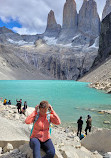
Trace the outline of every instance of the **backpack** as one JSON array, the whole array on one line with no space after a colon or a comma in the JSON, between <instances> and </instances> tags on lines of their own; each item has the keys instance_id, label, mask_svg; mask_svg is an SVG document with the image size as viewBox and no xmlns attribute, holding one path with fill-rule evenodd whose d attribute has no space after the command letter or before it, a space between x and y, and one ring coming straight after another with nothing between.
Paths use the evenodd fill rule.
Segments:
<instances>
[{"instance_id":1,"label":"backpack","mask_svg":"<svg viewBox=\"0 0 111 158\"><path fill-rule=\"evenodd\" d=\"M49 123L49 128L50 136L52 131L51 126L50 117L50 113L48 111L47 114L47 119ZM32 127L30 137L32 134L32 133L34 126L35 122L38 120L39 116L39 111L38 113L35 117L35 119Z\"/></svg>"}]
</instances>

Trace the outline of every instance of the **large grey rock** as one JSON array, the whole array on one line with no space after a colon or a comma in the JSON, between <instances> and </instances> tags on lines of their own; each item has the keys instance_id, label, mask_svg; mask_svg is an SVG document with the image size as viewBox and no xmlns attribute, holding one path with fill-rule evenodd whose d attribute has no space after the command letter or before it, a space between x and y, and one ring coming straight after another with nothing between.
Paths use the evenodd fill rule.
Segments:
<instances>
[{"instance_id":1,"label":"large grey rock","mask_svg":"<svg viewBox=\"0 0 111 158\"><path fill-rule=\"evenodd\" d=\"M29 141L29 138L30 132L27 125L25 124L23 124L17 121L18 120L14 121L4 118L0 117L0 122L1 126L0 131L1 135L0 136L0 146L3 147L7 145L7 143L11 143L12 144L14 148L16 148L23 144L24 144L24 143Z\"/></svg>"},{"instance_id":2,"label":"large grey rock","mask_svg":"<svg viewBox=\"0 0 111 158\"><path fill-rule=\"evenodd\" d=\"M13 148L12 144L8 143L7 144L3 149L4 154L6 152L10 152L8 151L13 150Z\"/></svg>"},{"instance_id":3,"label":"large grey rock","mask_svg":"<svg viewBox=\"0 0 111 158\"><path fill-rule=\"evenodd\" d=\"M98 152L102 152L105 153L111 151L111 130L107 129L103 129L103 130L101 129L97 129L99 130L95 131L91 134L87 135L88 136L83 139L82 140L81 142L83 146L87 148L89 150L94 150L92 151L97 150Z\"/></svg>"},{"instance_id":4,"label":"large grey rock","mask_svg":"<svg viewBox=\"0 0 111 158\"><path fill-rule=\"evenodd\" d=\"M0 155L2 152L2 147L0 147Z\"/></svg>"},{"instance_id":5,"label":"large grey rock","mask_svg":"<svg viewBox=\"0 0 111 158\"><path fill-rule=\"evenodd\" d=\"M29 144L25 144L19 147L20 152L25 154L25 156L26 154L28 158L33 158L33 154L32 150L29 146ZM42 157L46 154L45 153L42 149L41 151L41 155Z\"/></svg>"},{"instance_id":6,"label":"large grey rock","mask_svg":"<svg viewBox=\"0 0 111 158\"><path fill-rule=\"evenodd\" d=\"M47 25L44 35L47 36L55 36L56 37L59 33L61 29L61 25L57 24L57 21L56 23L54 12L51 10L48 15L47 21Z\"/></svg>"},{"instance_id":7,"label":"large grey rock","mask_svg":"<svg viewBox=\"0 0 111 158\"><path fill-rule=\"evenodd\" d=\"M88 35L91 36L97 37L99 35L100 31L100 20L99 16L97 12L97 5L95 1L96 0L84 0L83 3L83 4L79 12L78 19L78 27L79 31Z\"/></svg>"},{"instance_id":8,"label":"large grey rock","mask_svg":"<svg viewBox=\"0 0 111 158\"><path fill-rule=\"evenodd\" d=\"M104 19L111 11L111 0L106 0L106 3L104 9L103 8L102 19Z\"/></svg>"}]
</instances>

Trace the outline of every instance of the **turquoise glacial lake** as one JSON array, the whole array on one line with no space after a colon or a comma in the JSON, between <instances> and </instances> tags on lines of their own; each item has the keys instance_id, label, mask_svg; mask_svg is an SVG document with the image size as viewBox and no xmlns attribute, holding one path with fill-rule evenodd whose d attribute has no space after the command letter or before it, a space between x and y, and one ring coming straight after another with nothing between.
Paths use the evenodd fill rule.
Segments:
<instances>
[{"instance_id":1,"label":"turquoise glacial lake","mask_svg":"<svg viewBox=\"0 0 111 158\"><path fill-rule=\"evenodd\" d=\"M13 105L16 105L16 99L22 99L22 102L27 101L28 106L35 107L35 105L39 104L41 100L47 100L52 105L54 109L61 119L63 125L76 127L77 125L77 119L81 116L83 116L84 126L85 128L85 119L89 113L92 117L93 122L93 126L99 127L110 128L111 130L111 124L103 124L103 121L110 121L111 123L111 115L109 114L102 114L98 113L98 110L102 110L106 109L107 110L111 110L111 94L105 94L105 92L91 88L88 87L88 83L71 81L53 80L6 80L1 80L0 83L0 97L6 98L8 100L10 99Z\"/></svg>"}]
</instances>

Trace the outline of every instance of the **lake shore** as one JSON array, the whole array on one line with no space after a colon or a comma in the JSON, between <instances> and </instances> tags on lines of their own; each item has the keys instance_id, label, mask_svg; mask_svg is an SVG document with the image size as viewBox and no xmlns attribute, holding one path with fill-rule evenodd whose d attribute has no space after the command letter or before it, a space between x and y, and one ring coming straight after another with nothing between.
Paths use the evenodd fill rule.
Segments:
<instances>
[{"instance_id":1,"label":"lake shore","mask_svg":"<svg viewBox=\"0 0 111 158\"><path fill-rule=\"evenodd\" d=\"M109 81L105 82L96 82L89 84L89 87L94 88L96 89L105 91L107 93L111 94L111 82L107 82Z\"/></svg>"},{"instance_id":2,"label":"lake shore","mask_svg":"<svg viewBox=\"0 0 111 158\"><path fill-rule=\"evenodd\" d=\"M0 103L0 118L1 124L0 133L0 157L3 158L9 158L9 157L13 158L17 158L20 156L24 158L27 154L27 157L31 158L32 154L32 152L28 144L31 127L31 125L26 125L24 121L27 115L28 116L35 109L29 106L26 112L26 115L20 114L18 114L16 106L12 105L2 105L2 103ZM68 127L67 129L60 126L53 126L52 131L51 137L55 147L56 151L56 153L55 158L70 158L74 157L81 158L89 157L94 158L102 158L102 154L106 152L111 151L108 147L104 146L103 145L104 149L101 153L100 150L101 150L100 145L94 146L98 149L96 149L90 145L89 144L90 149L86 149L85 147L88 143L87 139L91 139L89 140L92 141L92 136L90 135L94 134L94 132L102 131L104 131L99 129L95 130L95 128L92 133L87 136L83 141L80 141L79 137L76 136L76 131L73 130ZM8 146L7 143L8 143L12 144ZM95 136L99 134L95 133ZM96 137L93 141L97 139ZM111 130L108 130L109 133ZM107 134L106 130L105 133Z\"/></svg>"}]
</instances>

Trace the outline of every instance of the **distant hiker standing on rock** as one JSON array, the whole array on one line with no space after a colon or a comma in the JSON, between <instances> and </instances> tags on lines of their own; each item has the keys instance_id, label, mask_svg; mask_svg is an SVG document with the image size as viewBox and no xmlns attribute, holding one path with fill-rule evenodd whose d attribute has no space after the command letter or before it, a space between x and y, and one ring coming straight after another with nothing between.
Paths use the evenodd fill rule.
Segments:
<instances>
[{"instance_id":1,"label":"distant hiker standing on rock","mask_svg":"<svg viewBox=\"0 0 111 158\"><path fill-rule=\"evenodd\" d=\"M48 102L49 101L41 101L40 104L35 107L35 111L30 115L26 118L25 123L28 124L34 123L31 131L30 140L30 147L32 148L33 152L33 158L41 158L40 147L41 148L45 151L46 155L43 157L42 158L54 158L55 153L55 149L53 144L50 138L50 134L49 129L50 123L52 123L56 125L59 125L61 122L59 118L55 112L52 107ZM51 113L48 113L48 109L49 111Z\"/></svg>"},{"instance_id":2,"label":"distant hiker standing on rock","mask_svg":"<svg viewBox=\"0 0 111 158\"><path fill-rule=\"evenodd\" d=\"M25 116L25 114L27 107L27 102L25 100L24 105L24 107L22 108L22 112Z\"/></svg>"},{"instance_id":3,"label":"distant hiker standing on rock","mask_svg":"<svg viewBox=\"0 0 111 158\"><path fill-rule=\"evenodd\" d=\"M77 137L79 133L80 131L80 137L81 135L83 122L82 117L81 115L77 122L78 126Z\"/></svg>"},{"instance_id":4,"label":"distant hiker standing on rock","mask_svg":"<svg viewBox=\"0 0 111 158\"><path fill-rule=\"evenodd\" d=\"M91 132L92 120L91 116L89 115L88 114L86 124L85 133L87 136L87 131L89 128L89 132Z\"/></svg>"},{"instance_id":5,"label":"distant hiker standing on rock","mask_svg":"<svg viewBox=\"0 0 111 158\"><path fill-rule=\"evenodd\" d=\"M17 104L16 104L18 111L19 114L21 111L22 99L19 100L19 101L16 99Z\"/></svg>"}]
</instances>

